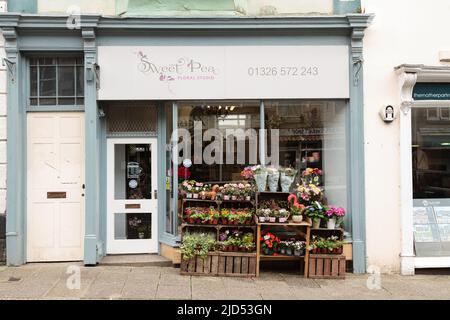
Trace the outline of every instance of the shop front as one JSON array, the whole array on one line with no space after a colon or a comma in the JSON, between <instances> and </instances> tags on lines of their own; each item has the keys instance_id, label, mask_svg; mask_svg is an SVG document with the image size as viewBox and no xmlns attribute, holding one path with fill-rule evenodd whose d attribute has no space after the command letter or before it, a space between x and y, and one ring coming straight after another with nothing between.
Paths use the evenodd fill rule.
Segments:
<instances>
[{"instance_id":1,"label":"shop front","mask_svg":"<svg viewBox=\"0 0 450 320\"><path fill-rule=\"evenodd\" d=\"M346 241L351 244L354 272L365 272L363 124L362 87L362 37L372 16L360 15L261 19L236 18L226 19L107 18L96 16L82 16L80 30L67 30L65 18L8 14L1 17L1 24L5 38L9 72L8 85L8 217L7 226L8 264L15 265L35 261L62 261L83 260L86 265L95 265L107 254L138 254L159 253L180 246L181 215L180 183L187 180L210 184L222 184L243 181L242 172L246 167L258 165L292 169L299 173L308 168L319 168L323 173L323 185L326 201L347 210L345 221ZM300 173L288 190L293 191L299 181Z\"/></svg>"}]
</instances>

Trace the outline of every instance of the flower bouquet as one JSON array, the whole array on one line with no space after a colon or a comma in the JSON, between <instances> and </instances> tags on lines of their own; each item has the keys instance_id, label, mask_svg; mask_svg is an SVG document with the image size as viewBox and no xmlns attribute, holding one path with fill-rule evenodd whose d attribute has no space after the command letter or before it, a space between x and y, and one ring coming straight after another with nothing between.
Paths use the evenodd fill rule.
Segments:
<instances>
[{"instance_id":1,"label":"flower bouquet","mask_svg":"<svg viewBox=\"0 0 450 320\"><path fill-rule=\"evenodd\" d=\"M298 192L298 196L301 202L306 205L309 205L315 201L321 201L323 196L323 192L321 188L320 187L313 184L303 184L298 186L297 190Z\"/></svg>"},{"instance_id":2,"label":"flower bouquet","mask_svg":"<svg viewBox=\"0 0 450 320\"><path fill-rule=\"evenodd\" d=\"M268 174L266 168L261 166L262 165L259 165L252 167L252 170L253 176L259 192L263 192L266 191L267 179Z\"/></svg>"},{"instance_id":3,"label":"flower bouquet","mask_svg":"<svg viewBox=\"0 0 450 320\"><path fill-rule=\"evenodd\" d=\"M278 190L278 186L280 175L279 169L272 166L271 166L267 168L268 185L270 192L275 192Z\"/></svg>"},{"instance_id":4,"label":"flower bouquet","mask_svg":"<svg viewBox=\"0 0 450 320\"><path fill-rule=\"evenodd\" d=\"M296 173L297 175L297 170L294 169L289 167L285 167L287 168L280 168L280 177L281 191L284 192L289 192L291 186L295 179Z\"/></svg>"},{"instance_id":5,"label":"flower bouquet","mask_svg":"<svg viewBox=\"0 0 450 320\"><path fill-rule=\"evenodd\" d=\"M188 199L193 197L193 193L192 193L195 183L196 183L195 180L185 180L181 183L180 188L181 189Z\"/></svg>"},{"instance_id":6,"label":"flower bouquet","mask_svg":"<svg viewBox=\"0 0 450 320\"><path fill-rule=\"evenodd\" d=\"M321 176L322 178L323 173L320 169L316 168L308 168L303 171L301 175L301 179L303 184L313 184L317 186L320 185L321 181Z\"/></svg>"}]
</instances>

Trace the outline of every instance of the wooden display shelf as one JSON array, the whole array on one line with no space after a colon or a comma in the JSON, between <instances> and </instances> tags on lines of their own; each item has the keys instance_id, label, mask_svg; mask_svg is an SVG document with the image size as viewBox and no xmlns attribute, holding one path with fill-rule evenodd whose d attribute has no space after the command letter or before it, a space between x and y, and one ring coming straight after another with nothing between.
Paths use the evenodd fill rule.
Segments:
<instances>
[{"instance_id":1,"label":"wooden display shelf","mask_svg":"<svg viewBox=\"0 0 450 320\"><path fill-rule=\"evenodd\" d=\"M184 227L196 227L200 228L202 227L206 227L224 228L252 228L252 229L256 228L256 225L252 224L248 225L242 224L237 225L231 224L196 224L182 223L181 225L182 229Z\"/></svg>"},{"instance_id":2,"label":"wooden display shelf","mask_svg":"<svg viewBox=\"0 0 450 320\"><path fill-rule=\"evenodd\" d=\"M295 222L290 221L286 223L280 223L274 222L276 223L265 222L261 222L257 221L256 223L257 225L266 226L285 226L292 227L290 226L297 227L312 227L310 226L312 225L307 222L293 223Z\"/></svg>"},{"instance_id":3,"label":"wooden display shelf","mask_svg":"<svg viewBox=\"0 0 450 320\"><path fill-rule=\"evenodd\" d=\"M345 279L346 267L346 259L344 255L326 254L311 254L309 261L309 271L308 275L310 278L321 279Z\"/></svg>"}]
</instances>

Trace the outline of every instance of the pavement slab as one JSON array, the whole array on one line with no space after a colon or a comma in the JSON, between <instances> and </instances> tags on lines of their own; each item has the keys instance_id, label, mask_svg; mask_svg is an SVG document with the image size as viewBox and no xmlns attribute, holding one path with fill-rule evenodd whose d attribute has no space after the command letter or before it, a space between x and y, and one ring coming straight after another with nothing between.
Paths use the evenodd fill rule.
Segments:
<instances>
[{"instance_id":1,"label":"pavement slab","mask_svg":"<svg viewBox=\"0 0 450 320\"><path fill-rule=\"evenodd\" d=\"M384 274L377 278L372 275L361 275L347 274L346 280L307 279L296 274L275 272L262 272L259 278L208 277L198 276L181 276L177 268L154 266L147 267L109 266L85 267L81 264L66 263L68 264L30 264L20 267L1 267L0 272L0 299L161 299L254 300L290 299L297 300L312 300L385 299L450 299L450 275L428 275L406 276L395 274ZM80 288L73 287L75 272L79 271Z\"/></svg>"}]
</instances>

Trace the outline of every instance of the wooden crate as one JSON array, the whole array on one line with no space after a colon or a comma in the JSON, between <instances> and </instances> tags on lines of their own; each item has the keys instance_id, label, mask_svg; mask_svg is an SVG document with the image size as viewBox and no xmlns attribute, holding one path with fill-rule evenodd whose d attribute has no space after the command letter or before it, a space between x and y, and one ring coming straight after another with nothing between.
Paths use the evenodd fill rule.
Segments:
<instances>
[{"instance_id":1,"label":"wooden crate","mask_svg":"<svg viewBox=\"0 0 450 320\"><path fill-rule=\"evenodd\" d=\"M210 254L204 259L197 257L187 261L182 259L179 272L183 275L194 275L217 276L235 276L239 277L254 276L256 275L256 253L223 252L208 253Z\"/></svg>"},{"instance_id":2,"label":"wooden crate","mask_svg":"<svg viewBox=\"0 0 450 320\"><path fill-rule=\"evenodd\" d=\"M346 267L346 260L344 255L322 254L310 254L309 259L309 277L319 279L345 279Z\"/></svg>"}]
</instances>

